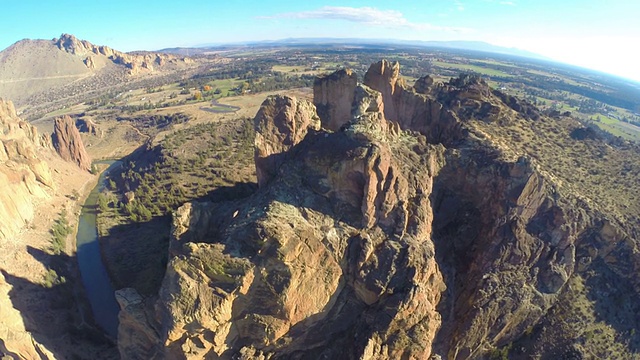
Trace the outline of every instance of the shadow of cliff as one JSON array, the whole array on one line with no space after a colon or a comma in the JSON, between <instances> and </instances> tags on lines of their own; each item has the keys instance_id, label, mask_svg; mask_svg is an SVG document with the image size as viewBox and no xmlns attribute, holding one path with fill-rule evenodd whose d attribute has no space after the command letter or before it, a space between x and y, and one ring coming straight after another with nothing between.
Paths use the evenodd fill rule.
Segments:
<instances>
[{"instance_id":1,"label":"shadow of cliff","mask_svg":"<svg viewBox=\"0 0 640 360\"><path fill-rule=\"evenodd\" d=\"M231 186L221 186L209 192L204 196L196 199L193 201L203 202L207 201L216 203L244 199L254 194L258 189L257 183L252 182L238 182Z\"/></svg>"},{"instance_id":2,"label":"shadow of cliff","mask_svg":"<svg viewBox=\"0 0 640 360\"><path fill-rule=\"evenodd\" d=\"M587 291L587 298L593 302L596 319L605 323L612 327L617 332L616 342L626 344L629 350L637 355L640 351L640 316L640 301L630 281L617 274L606 265L602 259L598 259L592 263L594 271L587 272L585 277L586 281L585 284Z\"/></svg>"},{"instance_id":3,"label":"shadow of cliff","mask_svg":"<svg viewBox=\"0 0 640 360\"><path fill-rule=\"evenodd\" d=\"M511 181L507 166L494 159L495 155L492 149L460 148L466 154L458 159L449 159L434 179L433 188L430 198L433 213L432 232L432 239L435 249L435 257L441 271L446 288L436 309L443 319L433 343L433 353L444 357L449 356L452 348L458 347L456 356L461 358L479 356L471 353L473 349L464 344L463 339L469 338L468 330L479 315L479 309L473 302L477 292L486 290L485 274L489 271L500 272L500 268L495 265L504 248L513 246L514 235L510 232L510 227L499 221L504 210L510 206L509 192L519 183L515 180ZM486 328L491 330L491 324Z\"/></svg>"},{"instance_id":4,"label":"shadow of cliff","mask_svg":"<svg viewBox=\"0 0 640 360\"><path fill-rule=\"evenodd\" d=\"M367 182L365 175L357 166L366 160L361 153L369 151L370 140L350 136L344 132L327 132L323 130L318 132L310 131L301 142L291 147L288 151L271 155L256 161L258 167L270 169L264 173L268 179L260 191L275 201L315 210L357 228L362 227L362 203ZM341 166L351 170L342 172Z\"/></svg>"},{"instance_id":5,"label":"shadow of cliff","mask_svg":"<svg viewBox=\"0 0 640 360\"><path fill-rule=\"evenodd\" d=\"M99 237L101 255L115 290L128 287L135 288L140 294L149 295L157 293L166 269L171 225L171 215L155 217L145 222L134 222L116 225L109 229L109 235Z\"/></svg>"},{"instance_id":6,"label":"shadow of cliff","mask_svg":"<svg viewBox=\"0 0 640 360\"><path fill-rule=\"evenodd\" d=\"M474 283L474 279L470 279L469 269L479 252L475 243L481 230L479 210L458 192L447 188L448 184L444 184L442 180L436 179L434 186L435 190L431 199L434 217L432 232L432 239L435 249L435 256L441 272L447 289L441 294L441 299L436 308L442 317L442 324L434 340L434 352L444 357L449 351L454 336L458 331L460 308L464 305L465 299L461 299L460 294L464 292L465 284Z\"/></svg>"},{"instance_id":7,"label":"shadow of cliff","mask_svg":"<svg viewBox=\"0 0 640 360\"><path fill-rule=\"evenodd\" d=\"M20 358L19 355L12 352L7 349L5 344L4 340L0 338L0 358L4 359L4 356L9 356L10 359L18 359Z\"/></svg>"},{"instance_id":8,"label":"shadow of cliff","mask_svg":"<svg viewBox=\"0 0 640 360\"><path fill-rule=\"evenodd\" d=\"M141 295L148 296L157 294L165 274L168 261L172 219L170 214L162 216L157 216L148 221L119 224L109 228L109 234L100 237L101 251L104 263L109 273L115 289L130 287L135 288ZM231 186L222 186L209 192L204 196L188 200L190 202L207 202L222 203L236 200L250 196L256 191L257 187L256 183L237 183ZM195 242L206 242L206 239L196 239Z\"/></svg>"},{"instance_id":9,"label":"shadow of cliff","mask_svg":"<svg viewBox=\"0 0 640 360\"><path fill-rule=\"evenodd\" d=\"M41 344L57 358L66 358L85 359L89 358L112 359L119 357L117 351L113 343L102 334L93 321L90 307L83 288L75 256L69 256L65 254L53 255L42 250L27 246L27 252L49 270L40 282L35 282L10 273L8 269L0 269L8 284L12 286L9 295L14 308L20 312L27 331L31 332L35 341ZM39 354L42 358L46 358L43 354Z\"/></svg>"}]
</instances>

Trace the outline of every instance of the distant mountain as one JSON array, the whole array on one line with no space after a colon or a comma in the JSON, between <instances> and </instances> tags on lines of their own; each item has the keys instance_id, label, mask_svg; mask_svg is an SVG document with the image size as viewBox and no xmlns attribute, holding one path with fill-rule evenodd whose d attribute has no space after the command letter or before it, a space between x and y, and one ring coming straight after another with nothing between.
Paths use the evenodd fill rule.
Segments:
<instances>
[{"instance_id":1,"label":"distant mountain","mask_svg":"<svg viewBox=\"0 0 640 360\"><path fill-rule=\"evenodd\" d=\"M400 46L434 48L456 49L500 54L545 60L550 60L538 54L515 48L502 47L479 41L422 41L412 40L378 39L338 38L286 38L288 39L241 42L233 43L209 43L187 48L167 48L158 51L162 52L186 55L192 55L203 54L213 50L219 50L240 47L308 46L312 45L353 46Z\"/></svg>"},{"instance_id":2,"label":"distant mountain","mask_svg":"<svg viewBox=\"0 0 640 360\"><path fill-rule=\"evenodd\" d=\"M435 41L421 42L417 41L411 42L411 41L406 44L421 45L428 47L434 47L458 49L493 53L516 56L545 60L549 60L551 59L538 54L516 48L503 47L480 41Z\"/></svg>"},{"instance_id":3,"label":"distant mountain","mask_svg":"<svg viewBox=\"0 0 640 360\"><path fill-rule=\"evenodd\" d=\"M182 67L193 61L173 55L152 53L124 53L105 46L98 46L69 34L63 34L58 38L47 40L21 40L0 52L0 97L12 100L17 106L31 105L48 101L57 98L79 94L88 90L101 88L120 83L129 77ZM48 92L47 96L41 95Z\"/></svg>"}]
</instances>

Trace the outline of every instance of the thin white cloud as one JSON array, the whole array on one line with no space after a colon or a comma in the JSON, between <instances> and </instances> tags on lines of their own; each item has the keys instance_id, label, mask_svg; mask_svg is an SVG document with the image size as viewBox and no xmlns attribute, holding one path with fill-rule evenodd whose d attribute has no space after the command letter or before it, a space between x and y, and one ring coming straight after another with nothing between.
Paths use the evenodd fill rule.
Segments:
<instances>
[{"instance_id":1,"label":"thin white cloud","mask_svg":"<svg viewBox=\"0 0 640 360\"><path fill-rule=\"evenodd\" d=\"M268 19L286 18L303 19L318 19L341 20L375 26L398 28L406 28L416 30L430 30L463 33L473 32L473 29L458 27L447 27L434 25L426 23L416 23L408 21L401 12L394 10L382 10L370 7L341 7L325 6L315 10L277 14L273 16L264 16L259 18Z\"/></svg>"},{"instance_id":2,"label":"thin white cloud","mask_svg":"<svg viewBox=\"0 0 640 360\"><path fill-rule=\"evenodd\" d=\"M465 9L464 5L461 1L457 0L455 0L454 3L458 11L464 11Z\"/></svg>"},{"instance_id":3,"label":"thin white cloud","mask_svg":"<svg viewBox=\"0 0 640 360\"><path fill-rule=\"evenodd\" d=\"M483 0L484 2L489 3L498 4L508 6L517 6L517 2L515 1L498 1L500 2L493 0Z\"/></svg>"}]
</instances>

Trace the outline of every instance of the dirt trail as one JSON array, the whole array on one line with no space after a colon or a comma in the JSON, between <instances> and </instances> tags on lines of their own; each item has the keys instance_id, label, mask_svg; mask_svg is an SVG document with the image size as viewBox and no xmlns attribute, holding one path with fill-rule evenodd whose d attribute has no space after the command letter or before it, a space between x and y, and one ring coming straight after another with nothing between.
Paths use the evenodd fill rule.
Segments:
<instances>
[{"instance_id":1,"label":"dirt trail","mask_svg":"<svg viewBox=\"0 0 640 360\"><path fill-rule=\"evenodd\" d=\"M91 76L91 74L79 74L75 75L64 75L54 76L38 77L24 78L14 79L4 80L0 80L0 84L4 84L22 82L28 81L43 80L61 79L68 78L83 78Z\"/></svg>"}]
</instances>

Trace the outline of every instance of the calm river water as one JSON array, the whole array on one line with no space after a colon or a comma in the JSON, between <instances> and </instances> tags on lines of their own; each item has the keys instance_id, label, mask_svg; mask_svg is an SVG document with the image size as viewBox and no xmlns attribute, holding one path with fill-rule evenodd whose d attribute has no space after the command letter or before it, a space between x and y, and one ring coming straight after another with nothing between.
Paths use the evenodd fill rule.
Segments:
<instances>
[{"instance_id":1,"label":"calm river water","mask_svg":"<svg viewBox=\"0 0 640 360\"><path fill-rule=\"evenodd\" d=\"M82 209L79 220L77 238L77 258L84 287L90 302L95 321L110 337L117 340L118 317L119 309L109 277L102 261L96 225L97 205L98 195L105 185L105 177L108 172L122 163L118 161L101 161L97 164L110 164L109 168L101 174L97 184L88 197Z\"/></svg>"}]
</instances>

